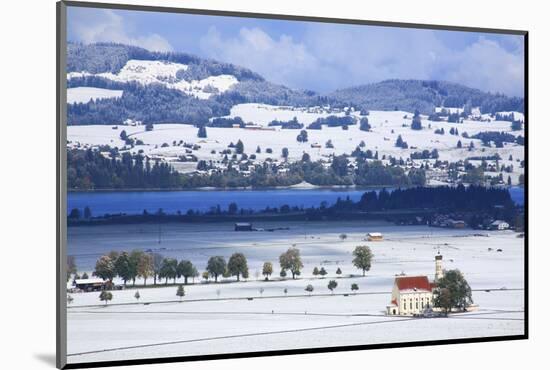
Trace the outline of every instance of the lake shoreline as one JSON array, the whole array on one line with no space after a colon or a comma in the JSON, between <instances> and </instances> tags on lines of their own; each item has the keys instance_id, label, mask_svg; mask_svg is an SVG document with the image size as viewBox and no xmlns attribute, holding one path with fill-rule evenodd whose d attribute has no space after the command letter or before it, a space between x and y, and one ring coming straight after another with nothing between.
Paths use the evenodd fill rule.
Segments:
<instances>
[{"instance_id":1,"label":"lake shoreline","mask_svg":"<svg viewBox=\"0 0 550 370\"><path fill-rule=\"evenodd\" d=\"M367 191L377 189L406 189L419 187L421 186L407 186L385 185L373 185L369 186L353 185L319 185L307 184L310 186L297 186L301 184L287 186L265 187L209 187L187 188L123 188L81 189L67 189L67 193L116 193L141 192L145 193L152 192L186 192L199 191L203 192L216 191L259 191L290 190L365 190ZM499 185L495 186L487 186L487 188L520 188L524 189L524 185L518 185L508 186ZM431 188L443 186L455 187L459 185L447 184L445 185L426 185L420 187Z\"/></svg>"}]
</instances>

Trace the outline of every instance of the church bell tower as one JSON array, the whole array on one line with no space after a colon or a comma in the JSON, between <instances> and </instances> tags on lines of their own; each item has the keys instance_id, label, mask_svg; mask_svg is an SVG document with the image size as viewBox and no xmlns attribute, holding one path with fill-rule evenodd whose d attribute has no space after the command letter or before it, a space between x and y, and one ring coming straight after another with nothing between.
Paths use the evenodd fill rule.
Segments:
<instances>
[{"instance_id":1,"label":"church bell tower","mask_svg":"<svg viewBox=\"0 0 550 370\"><path fill-rule=\"evenodd\" d=\"M436 282L441 278L443 277L443 270L442 261L443 257L442 255L438 253L435 257L435 277L434 281Z\"/></svg>"}]
</instances>

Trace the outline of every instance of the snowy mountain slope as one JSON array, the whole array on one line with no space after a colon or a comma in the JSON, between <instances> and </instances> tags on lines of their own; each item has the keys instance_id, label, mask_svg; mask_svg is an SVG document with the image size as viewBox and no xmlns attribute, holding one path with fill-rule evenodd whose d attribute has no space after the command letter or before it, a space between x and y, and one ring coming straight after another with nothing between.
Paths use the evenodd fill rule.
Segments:
<instances>
[{"instance_id":1,"label":"snowy mountain slope","mask_svg":"<svg viewBox=\"0 0 550 370\"><path fill-rule=\"evenodd\" d=\"M226 92L229 88L238 82L237 77L230 75L226 75L210 76L204 79L187 81L177 77L178 71L187 71L188 65L166 61L144 60L129 60L119 72L115 73L109 72L105 72L94 74L87 71L75 72L70 72L66 75L69 80L75 78L94 76L121 83L135 82L145 85L156 83L175 89L202 99L207 99L214 93Z\"/></svg>"},{"instance_id":2,"label":"snowy mountain slope","mask_svg":"<svg viewBox=\"0 0 550 370\"><path fill-rule=\"evenodd\" d=\"M77 87L67 89L67 101L69 104L76 103L87 103L91 100L101 99L118 98L122 96L123 91L90 87Z\"/></svg>"}]
</instances>

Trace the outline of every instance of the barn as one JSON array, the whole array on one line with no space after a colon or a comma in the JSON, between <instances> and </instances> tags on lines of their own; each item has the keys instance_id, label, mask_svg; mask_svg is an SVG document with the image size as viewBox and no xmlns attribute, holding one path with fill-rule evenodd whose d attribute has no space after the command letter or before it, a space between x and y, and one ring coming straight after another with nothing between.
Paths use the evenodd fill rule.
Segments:
<instances>
[{"instance_id":1,"label":"barn","mask_svg":"<svg viewBox=\"0 0 550 370\"><path fill-rule=\"evenodd\" d=\"M98 291L103 290L106 284L106 283L103 279L97 278L92 278L88 279L76 279L74 282L74 286L79 289L83 291Z\"/></svg>"},{"instance_id":2,"label":"barn","mask_svg":"<svg viewBox=\"0 0 550 370\"><path fill-rule=\"evenodd\" d=\"M237 231L253 231L252 224L247 222L237 222L236 224L235 222L234 230Z\"/></svg>"}]
</instances>

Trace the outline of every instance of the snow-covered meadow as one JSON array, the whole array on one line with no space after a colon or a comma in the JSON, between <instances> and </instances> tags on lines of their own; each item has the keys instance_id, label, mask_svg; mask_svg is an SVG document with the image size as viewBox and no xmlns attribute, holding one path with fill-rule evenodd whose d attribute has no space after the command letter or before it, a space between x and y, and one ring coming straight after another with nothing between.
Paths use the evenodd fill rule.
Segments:
<instances>
[{"instance_id":1,"label":"snow-covered meadow","mask_svg":"<svg viewBox=\"0 0 550 370\"><path fill-rule=\"evenodd\" d=\"M75 254L80 271L90 271L96 257L113 249L150 248L170 257L191 260L202 272L210 255L221 255L227 259L234 252L243 252L248 260L250 278L238 283L231 279L223 279L219 284L199 282L185 286L186 294L182 303L177 302L176 288L172 286L152 289L140 288L140 304L116 305L122 303L136 303L134 288L113 292L113 300L106 308L99 302L98 293L72 293L74 300L68 311L68 343L69 363L125 359L319 347L523 334L524 272L524 240L512 231L476 233L470 229L456 230L413 226L401 227L381 222L275 222L257 223L257 227L286 227L290 229L271 232L233 232L231 223L162 225L162 241L159 245L156 225L125 225L69 228L69 254ZM461 269L472 288L474 302L479 305L479 311L435 319L418 319L386 316L382 313L389 302L394 276L401 273L411 275L424 274L433 279L434 257L439 250L443 256L445 269ZM292 246L300 249L304 265L302 276L296 280L278 278L278 256ZM365 278L351 264L353 248L368 243L375 256L372 267ZM274 274L269 282L262 281L261 268L265 260L274 263ZM365 242L366 233L376 231L384 233L383 242ZM329 272L325 278L313 277L312 272L314 266L323 267ZM333 296L329 293L327 284L332 278L339 282ZM359 284L358 295L348 294L352 283ZM315 286L311 298L304 290L307 283ZM340 240L340 233L346 233L348 239ZM340 277L335 272L338 267L343 271Z\"/></svg>"},{"instance_id":2,"label":"snow-covered meadow","mask_svg":"<svg viewBox=\"0 0 550 370\"><path fill-rule=\"evenodd\" d=\"M284 147L289 149L289 161L300 160L304 152L308 153L313 160L323 159L328 160L329 155L350 154L362 141L366 142L362 150L378 151L380 159L383 155L406 159L413 152L437 149L441 160L455 161L478 156L490 156L498 153L502 159L500 165L513 165L513 171L510 175L513 183L517 184L519 175L524 172L519 164L524 158L524 147L517 144L505 143L503 148L483 148L481 140L461 137L465 131L470 136L486 131L506 132L516 136L525 134L524 130L512 131L510 122L504 121L485 122L465 119L464 123L432 122L423 117L423 130L413 130L409 127L413 116L412 112L394 111L371 111L368 118L372 128L370 132L361 131L358 124L350 126L348 130L337 127L325 127L321 130L308 130L308 142L302 144L295 139L300 130L277 128L273 131L242 128L207 128L207 138L197 138L197 127L184 124L157 124L153 131L145 131L144 126L103 125L68 126L68 146L84 148L102 145L109 145L121 149L125 148L125 143L120 137L121 130L125 130L131 138L142 141L144 145L137 145L128 151L135 153L141 150L146 154L160 157L169 162L180 172L196 171L196 162L178 162L178 157L189 154L189 150L179 143L199 144L200 148L191 152L200 160L219 162L224 157L221 153L229 144L242 140L246 154L256 154L256 159L252 162L261 163L268 158L282 162L281 152ZM241 104L233 107L230 116L234 117L239 116L245 121L266 127L273 120L289 120L296 116L298 121L307 124L320 117L325 117L330 114L321 110L316 111L311 109L271 106L263 104ZM399 135L408 143L409 149L396 148L395 143ZM458 136L449 134L450 128L456 128L459 132ZM434 134L435 129L445 129L445 135ZM325 148L327 140L332 140L334 148ZM475 147L472 151L467 150L471 141ZM463 148L457 148L457 144L460 139ZM271 148L273 153L266 153L266 148ZM255 153L258 145L262 153ZM358 116L358 112L352 113Z\"/></svg>"},{"instance_id":3,"label":"snow-covered meadow","mask_svg":"<svg viewBox=\"0 0 550 370\"><path fill-rule=\"evenodd\" d=\"M91 100L103 99L118 98L122 96L123 90L116 90L100 88L90 87L76 87L67 89L67 101L69 104L76 103L87 103Z\"/></svg>"}]
</instances>

